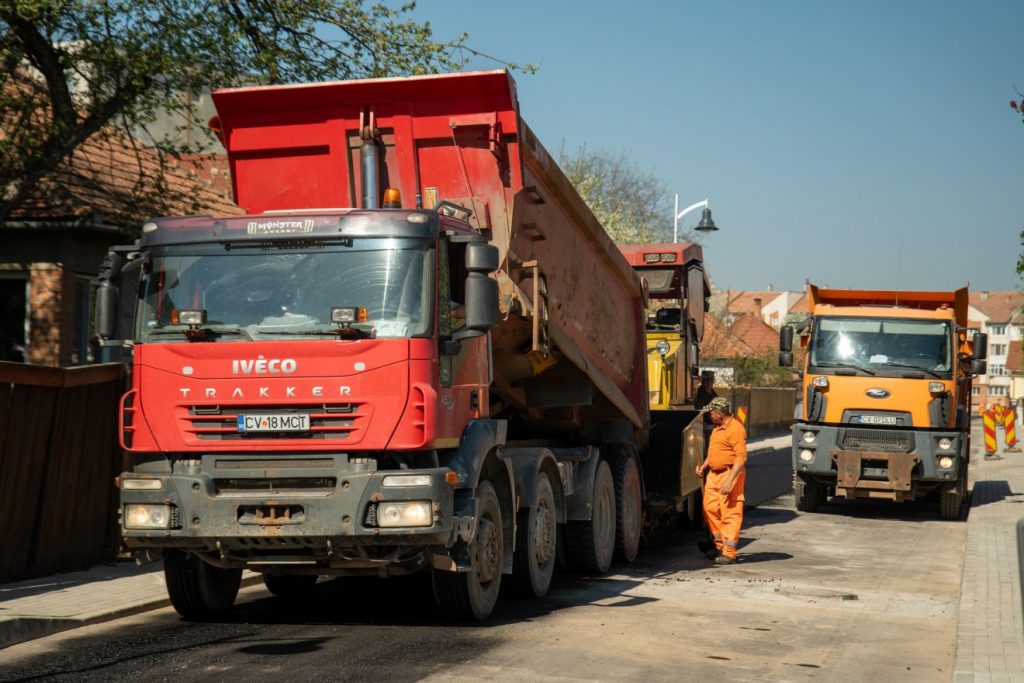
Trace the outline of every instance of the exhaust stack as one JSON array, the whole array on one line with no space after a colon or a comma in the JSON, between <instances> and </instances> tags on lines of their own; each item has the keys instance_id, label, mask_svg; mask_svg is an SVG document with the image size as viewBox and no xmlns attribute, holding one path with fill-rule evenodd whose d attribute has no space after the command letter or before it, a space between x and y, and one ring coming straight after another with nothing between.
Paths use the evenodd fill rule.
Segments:
<instances>
[{"instance_id":1,"label":"exhaust stack","mask_svg":"<svg viewBox=\"0 0 1024 683\"><path fill-rule=\"evenodd\" d=\"M375 114L371 111L360 115L360 135L362 142L360 149L360 157L362 181L362 207L368 209L376 209L380 207L380 194L379 190L380 178L380 167L379 132L375 126Z\"/></svg>"}]
</instances>

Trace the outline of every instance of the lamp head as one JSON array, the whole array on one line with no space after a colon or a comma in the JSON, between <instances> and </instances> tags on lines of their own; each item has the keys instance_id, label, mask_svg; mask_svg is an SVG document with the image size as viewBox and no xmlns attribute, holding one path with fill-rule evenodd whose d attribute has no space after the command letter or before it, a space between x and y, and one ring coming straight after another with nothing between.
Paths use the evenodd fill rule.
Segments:
<instances>
[{"instance_id":1,"label":"lamp head","mask_svg":"<svg viewBox=\"0 0 1024 683\"><path fill-rule=\"evenodd\" d=\"M699 232L710 233L718 230L718 228L715 224L712 218L710 208L704 208L703 210L701 219L695 229Z\"/></svg>"}]
</instances>

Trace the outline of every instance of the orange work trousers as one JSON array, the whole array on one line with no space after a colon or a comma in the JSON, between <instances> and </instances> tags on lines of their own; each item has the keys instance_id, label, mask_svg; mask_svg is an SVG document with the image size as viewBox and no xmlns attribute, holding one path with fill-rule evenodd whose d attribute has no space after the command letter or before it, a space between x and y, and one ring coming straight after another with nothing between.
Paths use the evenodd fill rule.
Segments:
<instances>
[{"instance_id":1,"label":"orange work trousers","mask_svg":"<svg viewBox=\"0 0 1024 683\"><path fill-rule=\"evenodd\" d=\"M743 515L745 474L745 466L737 477L730 493L726 495L721 493L720 488L729 475L730 467L718 472L708 472L703 497L703 510L707 524L713 536L717 549L726 557L735 558L736 556Z\"/></svg>"}]
</instances>

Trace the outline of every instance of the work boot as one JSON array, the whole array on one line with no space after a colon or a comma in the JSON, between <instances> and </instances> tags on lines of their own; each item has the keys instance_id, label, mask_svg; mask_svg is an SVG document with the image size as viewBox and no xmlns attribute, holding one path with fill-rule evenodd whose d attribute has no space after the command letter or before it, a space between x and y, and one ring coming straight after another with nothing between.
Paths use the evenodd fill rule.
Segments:
<instances>
[{"instance_id":1,"label":"work boot","mask_svg":"<svg viewBox=\"0 0 1024 683\"><path fill-rule=\"evenodd\" d=\"M721 555L716 557L714 561L715 565L729 565L733 564L737 561L735 557L730 557L725 555Z\"/></svg>"},{"instance_id":2,"label":"work boot","mask_svg":"<svg viewBox=\"0 0 1024 683\"><path fill-rule=\"evenodd\" d=\"M709 560L714 561L721 555L721 551L716 548L712 548L705 553L705 555Z\"/></svg>"}]
</instances>

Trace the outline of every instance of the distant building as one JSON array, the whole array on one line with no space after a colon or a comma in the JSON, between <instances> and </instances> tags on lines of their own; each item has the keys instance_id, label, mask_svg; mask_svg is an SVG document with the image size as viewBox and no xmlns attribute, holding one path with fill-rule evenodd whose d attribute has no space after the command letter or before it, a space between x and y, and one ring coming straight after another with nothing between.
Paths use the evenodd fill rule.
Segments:
<instances>
[{"instance_id":1,"label":"distant building","mask_svg":"<svg viewBox=\"0 0 1024 683\"><path fill-rule=\"evenodd\" d=\"M1024 304L1024 293L1013 291L982 291L970 293L969 320L969 329L988 334L988 362L987 373L976 378L972 390L972 401L974 406L1000 403L1006 405L1012 399L1021 397L1020 392L1015 395L1011 367L1011 350L1022 343L1024 320L1021 309ZM1019 365L1019 359L1014 362Z\"/></svg>"}]
</instances>

